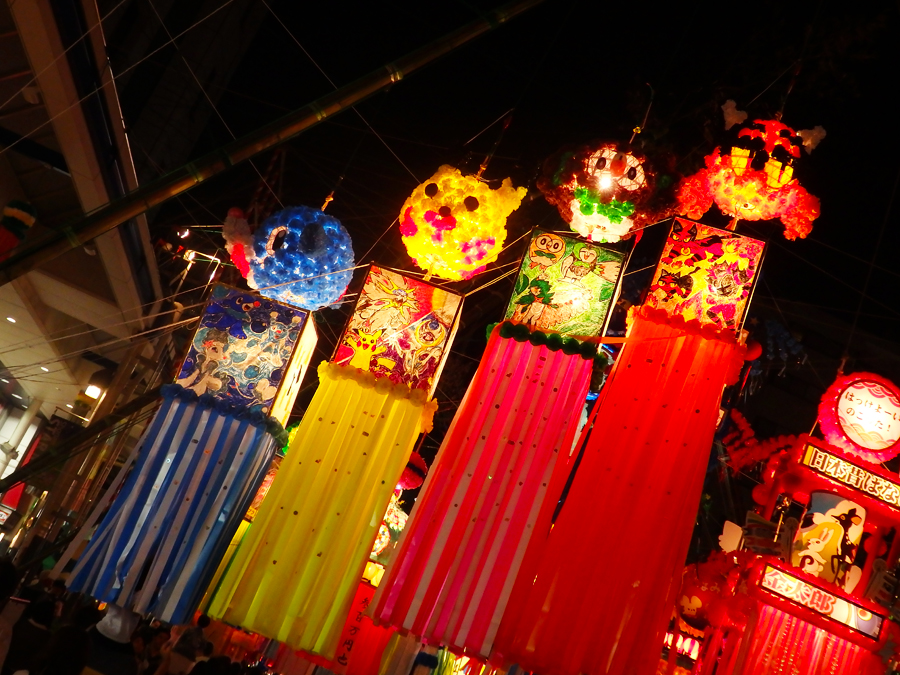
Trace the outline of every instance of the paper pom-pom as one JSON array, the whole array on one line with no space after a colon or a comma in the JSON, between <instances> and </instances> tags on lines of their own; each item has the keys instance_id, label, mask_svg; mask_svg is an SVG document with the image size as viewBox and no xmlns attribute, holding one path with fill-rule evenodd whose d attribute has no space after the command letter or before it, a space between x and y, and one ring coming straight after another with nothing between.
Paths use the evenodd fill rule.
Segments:
<instances>
[{"instance_id":1,"label":"paper pom-pom","mask_svg":"<svg viewBox=\"0 0 900 675\"><path fill-rule=\"evenodd\" d=\"M680 182L677 196L680 206L680 213L697 220L715 203L724 214L740 219L753 221L779 219L785 227L784 236L790 240L806 237L812 229L812 223L820 214L819 200L804 189L794 176L794 163L800 156L800 147L804 140L793 130L779 122L771 120L757 120L739 131L737 141L733 147L722 150L718 148L706 158L706 168Z\"/></svg>"},{"instance_id":2,"label":"paper pom-pom","mask_svg":"<svg viewBox=\"0 0 900 675\"><path fill-rule=\"evenodd\" d=\"M397 487L403 490L419 488L422 485L427 474L428 468L424 460L415 450L411 455L397 485Z\"/></svg>"},{"instance_id":3,"label":"paper pom-pom","mask_svg":"<svg viewBox=\"0 0 900 675\"><path fill-rule=\"evenodd\" d=\"M575 148L564 148L546 160L538 184L548 202L556 206L561 216L575 232L595 242L615 242L627 237L632 230L666 217L667 213L658 214L648 212L644 207L654 190L654 176L644 156L626 144L606 141L598 141L591 144Z\"/></svg>"},{"instance_id":4,"label":"paper pom-pom","mask_svg":"<svg viewBox=\"0 0 900 675\"><path fill-rule=\"evenodd\" d=\"M402 240L415 264L430 274L449 280L461 280L470 278L496 259L506 239L506 219L520 204L526 193L526 188L513 188L510 179L505 179L496 191L474 176L465 176L455 167L444 165L439 168L436 174L415 189L403 206L399 218Z\"/></svg>"},{"instance_id":5,"label":"paper pom-pom","mask_svg":"<svg viewBox=\"0 0 900 675\"><path fill-rule=\"evenodd\" d=\"M351 280L354 257L351 240L346 230L337 219L317 209L302 206L290 207L271 216L262 223L253 236L252 258L248 258L249 268L247 283L265 296L312 310L331 305L341 297Z\"/></svg>"}]
</instances>

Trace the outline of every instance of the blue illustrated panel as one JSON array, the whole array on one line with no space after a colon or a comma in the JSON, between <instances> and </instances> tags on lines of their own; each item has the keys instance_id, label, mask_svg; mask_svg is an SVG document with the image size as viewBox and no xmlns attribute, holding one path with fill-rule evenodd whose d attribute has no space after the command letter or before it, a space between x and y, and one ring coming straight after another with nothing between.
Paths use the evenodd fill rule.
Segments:
<instances>
[{"instance_id":1,"label":"blue illustrated panel","mask_svg":"<svg viewBox=\"0 0 900 675\"><path fill-rule=\"evenodd\" d=\"M280 303L268 298L222 285L216 285L212 291L177 379L176 383L200 395L209 394L222 401L254 411L268 413L275 398L297 342L309 315L307 311Z\"/></svg>"}]
</instances>

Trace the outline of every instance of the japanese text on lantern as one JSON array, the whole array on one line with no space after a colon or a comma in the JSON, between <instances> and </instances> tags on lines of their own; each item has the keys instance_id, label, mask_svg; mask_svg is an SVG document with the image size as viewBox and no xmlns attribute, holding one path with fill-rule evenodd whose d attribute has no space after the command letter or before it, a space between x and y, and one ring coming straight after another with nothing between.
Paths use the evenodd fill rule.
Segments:
<instances>
[{"instance_id":1,"label":"japanese text on lantern","mask_svg":"<svg viewBox=\"0 0 900 675\"><path fill-rule=\"evenodd\" d=\"M800 463L817 472L842 484L859 490L880 501L896 509L900 509L900 484L871 472L829 452L807 443Z\"/></svg>"},{"instance_id":2,"label":"japanese text on lantern","mask_svg":"<svg viewBox=\"0 0 900 675\"><path fill-rule=\"evenodd\" d=\"M851 441L865 448L879 450L895 444L900 440L900 402L894 392L876 382L861 380L850 385L842 392L838 402L838 419L844 432Z\"/></svg>"},{"instance_id":3,"label":"japanese text on lantern","mask_svg":"<svg viewBox=\"0 0 900 675\"><path fill-rule=\"evenodd\" d=\"M829 615L834 608L836 597L820 589L814 587L773 567L767 566L762 582L763 587L777 594L796 602L825 615Z\"/></svg>"},{"instance_id":4,"label":"japanese text on lantern","mask_svg":"<svg viewBox=\"0 0 900 675\"><path fill-rule=\"evenodd\" d=\"M770 592L822 615L876 640L879 638L881 627L884 622L884 617L874 614L863 607L843 598L834 595L771 565L766 565L760 586Z\"/></svg>"}]
</instances>

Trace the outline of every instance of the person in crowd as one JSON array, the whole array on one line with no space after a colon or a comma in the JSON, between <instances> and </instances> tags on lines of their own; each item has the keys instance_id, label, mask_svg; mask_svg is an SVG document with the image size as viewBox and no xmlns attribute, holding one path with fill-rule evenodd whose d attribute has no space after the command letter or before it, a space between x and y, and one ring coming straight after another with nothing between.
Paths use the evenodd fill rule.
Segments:
<instances>
[{"instance_id":1,"label":"person in crowd","mask_svg":"<svg viewBox=\"0 0 900 675\"><path fill-rule=\"evenodd\" d=\"M17 569L13 563L5 559L0 561L0 613L4 609L7 603L14 592L19 582L20 577ZM11 643L13 632L13 625L0 614L0 667L4 666Z\"/></svg>"},{"instance_id":2,"label":"person in crowd","mask_svg":"<svg viewBox=\"0 0 900 675\"><path fill-rule=\"evenodd\" d=\"M196 625L186 627L175 642L170 655L170 675L185 675L191 671L198 656L202 656L204 647L207 641L203 630L211 624L208 616L202 615L198 617Z\"/></svg>"},{"instance_id":3,"label":"person in crowd","mask_svg":"<svg viewBox=\"0 0 900 675\"><path fill-rule=\"evenodd\" d=\"M34 673L46 655L46 648L51 639L51 626L54 620L54 602L47 597L32 604L15 625L13 629L11 642L5 663L2 668L2 675L11 675L17 671L24 670Z\"/></svg>"}]
</instances>

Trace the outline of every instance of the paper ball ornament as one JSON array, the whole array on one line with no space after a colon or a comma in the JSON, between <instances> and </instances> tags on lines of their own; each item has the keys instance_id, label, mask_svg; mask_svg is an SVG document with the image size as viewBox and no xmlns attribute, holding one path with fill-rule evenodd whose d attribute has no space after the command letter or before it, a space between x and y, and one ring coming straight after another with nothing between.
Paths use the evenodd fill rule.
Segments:
<instances>
[{"instance_id":1,"label":"paper ball ornament","mask_svg":"<svg viewBox=\"0 0 900 675\"><path fill-rule=\"evenodd\" d=\"M33 206L29 203L17 200L12 200L3 208L0 220L0 261L5 260L11 250L17 247L25 237L28 231L36 219L36 212Z\"/></svg>"},{"instance_id":2,"label":"paper ball ornament","mask_svg":"<svg viewBox=\"0 0 900 675\"><path fill-rule=\"evenodd\" d=\"M775 120L756 120L751 124L742 126L738 132L736 141L731 148L718 148L706 158L706 167L681 182L677 195L681 213L696 220L715 203L724 214L749 221L779 219L785 228L784 235L789 240L806 237L812 231L812 223L820 214L819 200L804 189L794 176L794 166L805 139L792 129Z\"/></svg>"},{"instance_id":3,"label":"paper ball ornament","mask_svg":"<svg viewBox=\"0 0 900 675\"><path fill-rule=\"evenodd\" d=\"M542 175L537 184L548 202L556 206L563 220L569 224L572 230L591 241L600 242L616 242L628 236L631 231L649 221L641 208L653 191L653 174L644 156L626 144L606 141L599 141L576 148L565 148L545 160Z\"/></svg>"},{"instance_id":4,"label":"paper ball ornament","mask_svg":"<svg viewBox=\"0 0 900 675\"><path fill-rule=\"evenodd\" d=\"M351 279L354 255L349 234L337 219L314 207L290 207L272 215L261 224L252 237L252 248L249 252L237 239L232 243L231 256L243 254L249 271L246 275L248 285L268 297L312 310L331 305L343 295Z\"/></svg>"},{"instance_id":5,"label":"paper ball ornament","mask_svg":"<svg viewBox=\"0 0 900 675\"><path fill-rule=\"evenodd\" d=\"M401 475L397 487L403 490L419 488L423 483L428 470L428 467L424 460L419 453L414 451L411 455L409 460Z\"/></svg>"},{"instance_id":6,"label":"paper ball ornament","mask_svg":"<svg viewBox=\"0 0 900 675\"><path fill-rule=\"evenodd\" d=\"M474 176L465 176L455 167L444 165L428 180L416 188L404 204L399 218L402 240L415 265L429 273L448 280L461 280L470 278L496 259L506 239L506 219L520 204L526 193L526 188L513 188L510 179L505 179L499 188L494 190Z\"/></svg>"}]
</instances>

